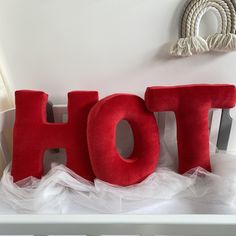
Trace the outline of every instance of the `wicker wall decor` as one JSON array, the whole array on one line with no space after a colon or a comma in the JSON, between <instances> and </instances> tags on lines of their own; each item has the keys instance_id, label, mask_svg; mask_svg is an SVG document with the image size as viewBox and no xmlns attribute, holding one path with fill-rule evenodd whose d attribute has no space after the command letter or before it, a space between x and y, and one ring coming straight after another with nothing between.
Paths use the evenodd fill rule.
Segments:
<instances>
[{"instance_id":1,"label":"wicker wall decor","mask_svg":"<svg viewBox=\"0 0 236 236\"><path fill-rule=\"evenodd\" d=\"M181 23L181 27L180 38L176 43L171 46L170 50L170 54L176 56L191 56L195 54L203 53L211 50L214 51L221 51L225 52L232 51L236 50L236 9L234 0L190 0L186 5L182 18ZM215 35L210 35L205 39L199 35L199 28L201 20L204 14L209 11L212 11L216 13L218 20L220 28L219 33L213 34Z\"/></svg>"}]
</instances>

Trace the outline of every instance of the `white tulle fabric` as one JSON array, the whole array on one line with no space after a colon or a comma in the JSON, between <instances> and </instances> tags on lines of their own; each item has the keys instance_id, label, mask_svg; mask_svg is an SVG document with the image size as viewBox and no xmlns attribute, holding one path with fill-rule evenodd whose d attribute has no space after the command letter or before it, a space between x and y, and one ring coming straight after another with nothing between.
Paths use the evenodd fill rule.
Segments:
<instances>
[{"instance_id":1,"label":"white tulle fabric","mask_svg":"<svg viewBox=\"0 0 236 236\"><path fill-rule=\"evenodd\" d=\"M173 165L171 158L167 156L168 150L162 144L162 148L166 149L165 154L160 161L160 167L152 174L139 184L128 187L120 187L109 184L97 179L92 183L80 177L63 165L56 165L40 180L31 177L14 184L10 172L10 164L5 170L1 180L0 191L0 212L2 213L67 214L116 213L156 214L185 213L236 213L236 156L225 154L217 154L212 156L212 161L213 173L209 173L203 169L199 168L190 171L184 175L180 175L167 167Z\"/></svg>"}]
</instances>

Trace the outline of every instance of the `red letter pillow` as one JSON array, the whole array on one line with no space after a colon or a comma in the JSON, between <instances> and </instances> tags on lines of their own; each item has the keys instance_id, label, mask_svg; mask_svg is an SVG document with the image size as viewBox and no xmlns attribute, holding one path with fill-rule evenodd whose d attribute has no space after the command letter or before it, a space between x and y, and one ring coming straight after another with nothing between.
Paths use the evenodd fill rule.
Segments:
<instances>
[{"instance_id":1,"label":"red letter pillow","mask_svg":"<svg viewBox=\"0 0 236 236\"><path fill-rule=\"evenodd\" d=\"M234 107L236 99L235 90L235 86L231 85L189 85L187 86L163 87L153 87L147 88L145 96L145 101L148 109L153 112L168 111L174 111L176 116L177 128L178 155L179 157L179 172L183 173L193 168L200 166L206 170L210 170L209 143L209 136L208 117L209 109L214 108L230 108Z\"/></svg>"},{"instance_id":2,"label":"red letter pillow","mask_svg":"<svg viewBox=\"0 0 236 236\"><path fill-rule=\"evenodd\" d=\"M144 101L140 97L133 95L117 94L105 98L100 101L91 109L88 120L88 144L92 167L97 178L110 183L122 186L132 185L141 181L155 170L158 161L159 149L159 142L158 129L154 115L147 110ZM127 120L132 128L134 139L134 149L129 159L125 160L118 154L116 147L116 125L122 120Z\"/></svg>"},{"instance_id":3,"label":"red letter pillow","mask_svg":"<svg viewBox=\"0 0 236 236\"><path fill-rule=\"evenodd\" d=\"M81 176L89 180L94 180L94 175L91 166L88 152L86 135L87 129L87 120L88 114L91 108L98 100L98 93L93 91L89 92L70 92L68 95L68 123L48 123L46 120L46 108L48 95L43 92L37 91L17 91L15 95L16 97L16 113L13 140L13 147L12 174L15 182L29 176L40 178L43 173L43 154L46 149L58 148L65 148L67 155L67 166Z\"/></svg>"}]
</instances>

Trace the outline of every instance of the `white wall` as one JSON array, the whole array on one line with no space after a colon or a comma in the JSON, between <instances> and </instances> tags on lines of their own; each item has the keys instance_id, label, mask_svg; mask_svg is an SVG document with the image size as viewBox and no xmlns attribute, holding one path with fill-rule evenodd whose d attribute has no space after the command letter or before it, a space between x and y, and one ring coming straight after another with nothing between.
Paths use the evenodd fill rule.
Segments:
<instances>
[{"instance_id":1,"label":"white wall","mask_svg":"<svg viewBox=\"0 0 236 236\"><path fill-rule=\"evenodd\" d=\"M5 75L11 82L14 89L36 89L48 92L52 101L56 103L66 103L66 93L70 90L98 90L101 97L117 92L125 92L138 94L142 96L147 86L158 85L169 85L195 83L235 83L236 53L222 54L208 54L182 59L171 58L166 54L170 43L176 40L178 36L179 19L185 0L180 0L0 0L0 64ZM215 31L217 27L215 18L209 15L209 21L204 19L202 25L202 31Z\"/></svg>"}]
</instances>

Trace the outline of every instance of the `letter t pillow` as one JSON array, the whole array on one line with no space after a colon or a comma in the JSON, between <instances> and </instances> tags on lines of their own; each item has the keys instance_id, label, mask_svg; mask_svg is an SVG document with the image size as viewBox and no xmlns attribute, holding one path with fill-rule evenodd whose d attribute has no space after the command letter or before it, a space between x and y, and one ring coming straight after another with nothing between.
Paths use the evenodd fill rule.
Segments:
<instances>
[{"instance_id":1,"label":"letter t pillow","mask_svg":"<svg viewBox=\"0 0 236 236\"><path fill-rule=\"evenodd\" d=\"M211 108L231 108L235 106L236 96L235 85L204 85L200 84L198 85L177 86L169 87L162 87L160 86L147 88L145 96L146 105L149 110L153 112L170 111L174 111L176 116L177 128L178 157L179 159L179 172L184 173L191 169L199 166L210 171L209 140L208 113Z\"/></svg>"}]
</instances>

